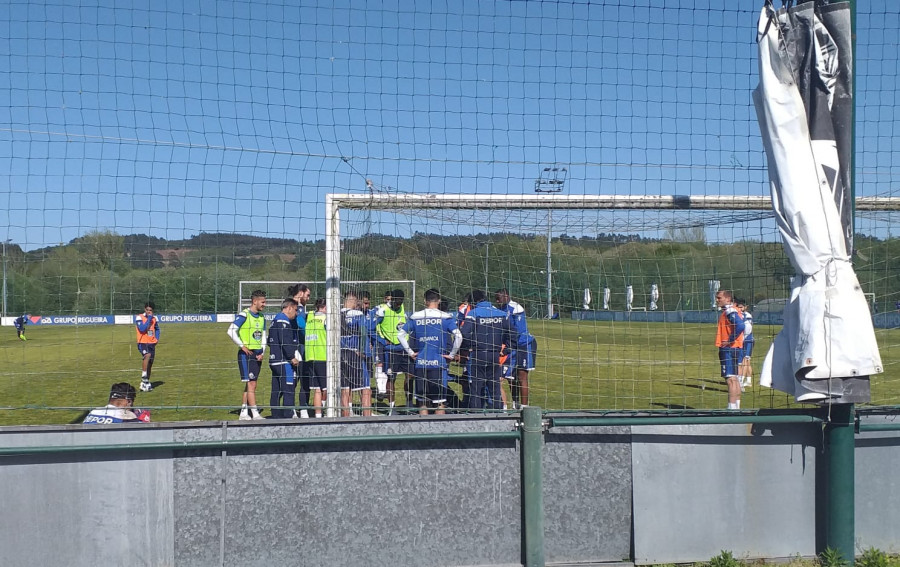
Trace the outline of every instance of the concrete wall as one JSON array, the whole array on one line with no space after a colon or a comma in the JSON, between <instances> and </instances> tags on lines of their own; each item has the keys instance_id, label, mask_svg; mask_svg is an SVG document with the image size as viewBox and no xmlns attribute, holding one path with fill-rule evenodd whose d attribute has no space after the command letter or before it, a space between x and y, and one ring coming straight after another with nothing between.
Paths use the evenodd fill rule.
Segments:
<instances>
[{"instance_id":1,"label":"concrete wall","mask_svg":"<svg viewBox=\"0 0 900 567\"><path fill-rule=\"evenodd\" d=\"M99 451L0 457L0 549L9 564L227 565L313 564L318 565L519 565L522 560L522 522L521 449L517 440L450 439L266 448L133 451ZM821 426L805 425L713 425L621 427L554 427L545 433L543 450L544 550L547 563L652 562L688 562L708 559L727 548L740 557L782 557L797 554L812 555L817 547L817 458L821 449ZM131 425L88 429L81 426L0 428L0 447L31 447L296 438L401 434L515 431L516 416L491 418L324 420ZM857 539L860 546L899 551L900 493L896 472L900 463L900 432L864 433L857 438Z\"/></svg>"}]
</instances>

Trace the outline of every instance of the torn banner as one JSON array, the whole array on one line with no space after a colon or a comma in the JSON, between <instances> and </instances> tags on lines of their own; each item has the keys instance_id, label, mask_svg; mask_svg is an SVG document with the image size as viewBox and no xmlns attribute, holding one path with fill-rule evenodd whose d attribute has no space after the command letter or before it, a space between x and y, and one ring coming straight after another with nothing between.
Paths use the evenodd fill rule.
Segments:
<instances>
[{"instance_id":1,"label":"torn banner","mask_svg":"<svg viewBox=\"0 0 900 567\"><path fill-rule=\"evenodd\" d=\"M769 1L761 12L758 27L759 70L760 82L753 95L767 158L771 193L776 221L784 242L786 253L795 269L790 298L784 310L784 327L775 339L764 361L760 383L794 395L797 401L866 402L870 400L869 376L883 371L868 305L850 261L852 238L850 163L852 104L852 63L849 4L843 3L817 6L811 2L776 11Z\"/></svg>"}]
</instances>

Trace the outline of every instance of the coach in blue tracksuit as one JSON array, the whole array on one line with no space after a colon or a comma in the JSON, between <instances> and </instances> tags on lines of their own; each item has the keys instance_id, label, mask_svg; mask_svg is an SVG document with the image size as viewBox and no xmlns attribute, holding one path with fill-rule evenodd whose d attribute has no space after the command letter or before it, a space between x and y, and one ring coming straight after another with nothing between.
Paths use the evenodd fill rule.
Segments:
<instances>
[{"instance_id":1,"label":"coach in blue tracksuit","mask_svg":"<svg viewBox=\"0 0 900 567\"><path fill-rule=\"evenodd\" d=\"M481 409L486 401L483 396L486 387L488 404L493 409L500 409L499 381L502 370L499 361L502 345L517 344L518 334L506 313L492 306L483 290L473 290L472 299L475 305L465 316L464 323L461 328L464 340L463 346L470 350L469 360L470 368L469 409Z\"/></svg>"},{"instance_id":2,"label":"coach in blue tracksuit","mask_svg":"<svg viewBox=\"0 0 900 567\"><path fill-rule=\"evenodd\" d=\"M276 315L270 327L268 338L268 344L270 352L269 363L272 374L272 385L270 403L273 418L290 418L294 416L293 408L295 397L295 376L294 368L300 361L298 335L294 328L293 322L297 316L298 304L293 298L283 299L281 312Z\"/></svg>"}]
</instances>

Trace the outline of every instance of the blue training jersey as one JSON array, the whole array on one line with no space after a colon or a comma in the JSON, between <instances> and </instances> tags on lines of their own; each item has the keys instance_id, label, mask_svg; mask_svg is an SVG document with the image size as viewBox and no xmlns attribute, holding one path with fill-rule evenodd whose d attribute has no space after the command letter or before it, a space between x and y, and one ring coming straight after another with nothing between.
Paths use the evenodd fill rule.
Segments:
<instances>
[{"instance_id":1,"label":"blue training jersey","mask_svg":"<svg viewBox=\"0 0 900 567\"><path fill-rule=\"evenodd\" d=\"M521 305L511 300L509 303L499 309L507 312L513 326L518 334L517 345L524 347L528 346L533 336L528 331L525 310Z\"/></svg>"},{"instance_id":2,"label":"blue training jersey","mask_svg":"<svg viewBox=\"0 0 900 567\"><path fill-rule=\"evenodd\" d=\"M341 349L347 349L362 352L364 348L365 322L365 315L362 310L346 308L341 308L341 332L340 345Z\"/></svg>"},{"instance_id":3,"label":"blue training jersey","mask_svg":"<svg viewBox=\"0 0 900 567\"><path fill-rule=\"evenodd\" d=\"M753 318L751 313L746 311L743 313L744 327L744 342L755 342L753 335Z\"/></svg>"},{"instance_id":4,"label":"blue training jersey","mask_svg":"<svg viewBox=\"0 0 900 567\"><path fill-rule=\"evenodd\" d=\"M466 315L461 331L465 340L472 352L470 360L483 364L497 364L502 345L517 344L518 334L506 313L494 307L487 300L477 303Z\"/></svg>"},{"instance_id":5,"label":"blue training jersey","mask_svg":"<svg viewBox=\"0 0 900 567\"><path fill-rule=\"evenodd\" d=\"M457 326L456 317L439 309L427 308L409 316L406 322L398 331L398 338L404 349L410 354L414 352L409 343L410 337L414 337L419 350L415 363L416 367L423 368L447 368L448 360L442 355L456 355L462 340L462 335Z\"/></svg>"}]
</instances>

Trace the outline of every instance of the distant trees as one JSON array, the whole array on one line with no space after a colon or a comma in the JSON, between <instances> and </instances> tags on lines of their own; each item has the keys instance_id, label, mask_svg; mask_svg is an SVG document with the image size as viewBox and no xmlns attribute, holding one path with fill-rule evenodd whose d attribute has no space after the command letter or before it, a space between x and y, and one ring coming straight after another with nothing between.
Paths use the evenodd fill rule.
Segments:
<instances>
[{"instance_id":1,"label":"distant trees","mask_svg":"<svg viewBox=\"0 0 900 567\"><path fill-rule=\"evenodd\" d=\"M8 313L61 314L138 313L147 299L152 299L160 312L227 312L237 308L238 280L320 281L325 279L324 242L265 238L242 235L205 233L189 239L170 241L149 235L120 235L110 231L93 231L66 244L23 253L16 245L8 248ZM706 243L702 227L665 229L666 239L648 239L630 235L600 233L595 236L564 236L553 240L553 299L563 313L581 307L584 288L590 288L598 299L605 286L613 291L613 308L625 307L621 298L627 285L633 285L636 306L647 304L651 284L657 284L661 292L660 309L709 309L708 280L714 279L752 301L786 297L794 272L779 242L746 241L714 244ZM474 287L509 288L515 298L533 307L546 304L546 239L542 236L497 233L472 235L437 235L417 233L408 238L371 234L342 242L342 278L346 280L415 279L420 290L435 286L454 301L460 299ZM900 239L856 235L855 267L865 292L874 292L881 305L893 305L900 297Z\"/></svg>"}]
</instances>

